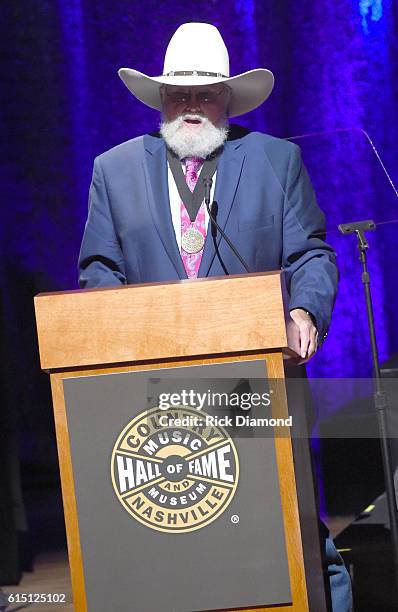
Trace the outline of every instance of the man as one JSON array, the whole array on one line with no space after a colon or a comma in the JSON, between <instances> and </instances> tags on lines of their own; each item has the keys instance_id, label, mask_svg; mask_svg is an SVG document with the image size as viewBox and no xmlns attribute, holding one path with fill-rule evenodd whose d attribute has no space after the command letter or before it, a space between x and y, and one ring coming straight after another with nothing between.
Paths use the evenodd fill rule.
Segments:
<instances>
[{"instance_id":1,"label":"man","mask_svg":"<svg viewBox=\"0 0 398 612\"><path fill-rule=\"evenodd\" d=\"M122 144L95 159L90 196L90 208L79 260L81 287L85 288L245 273L242 257L251 273L284 268L290 299L290 313L297 335L296 349L304 360L309 359L326 336L335 297L338 276L333 252L323 240L324 218L317 205L310 181L301 161L299 149L291 143L229 125L229 118L243 114L259 106L271 93L274 81L272 73L264 69L253 70L230 78L228 52L217 29L209 24L188 23L181 26L173 36L166 52L163 76L151 78L135 70L123 68L118 73L132 93L145 104L162 111L160 134L142 136ZM350 610L349 578L332 542L328 540L329 565L335 564L335 575L331 581L334 610L340 612ZM212 215L238 251L240 258L235 254L219 231L210 228L208 212L203 203L203 178L212 178Z\"/></svg>"}]
</instances>

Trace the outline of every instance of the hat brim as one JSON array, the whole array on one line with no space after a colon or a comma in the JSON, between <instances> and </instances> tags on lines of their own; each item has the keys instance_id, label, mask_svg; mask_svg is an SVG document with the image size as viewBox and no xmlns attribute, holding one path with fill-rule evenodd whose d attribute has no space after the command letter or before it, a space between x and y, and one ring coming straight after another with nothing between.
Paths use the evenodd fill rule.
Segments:
<instances>
[{"instance_id":1,"label":"hat brim","mask_svg":"<svg viewBox=\"0 0 398 612\"><path fill-rule=\"evenodd\" d=\"M228 115L232 118L246 113L260 106L271 94L274 84L274 77L271 71L264 69L254 69L233 77L213 77L196 75L188 76L166 76L150 77L136 70L128 68L121 68L118 72L119 76L131 93L142 102L153 109L162 110L162 102L160 92L160 86L164 84L189 87L223 83L232 89Z\"/></svg>"}]
</instances>

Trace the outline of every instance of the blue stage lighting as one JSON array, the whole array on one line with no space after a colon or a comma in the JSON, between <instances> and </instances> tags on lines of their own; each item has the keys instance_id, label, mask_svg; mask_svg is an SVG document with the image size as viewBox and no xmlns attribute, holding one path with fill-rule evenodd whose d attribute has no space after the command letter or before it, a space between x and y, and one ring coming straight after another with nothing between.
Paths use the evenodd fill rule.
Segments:
<instances>
[{"instance_id":1,"label":"blue stage lighting","mask_svg":"<svg viewBox=\"0 0 398 612\"><path fill-rule=\"evenodd\" d=\"M368 18L370 17L371 21L379 21L381 18L383 13L382 4L382 0L360 0L359 4L360 12L362 19L362 26L364 33L368 35L369 31Z\"/></svg>"}]
</instances>

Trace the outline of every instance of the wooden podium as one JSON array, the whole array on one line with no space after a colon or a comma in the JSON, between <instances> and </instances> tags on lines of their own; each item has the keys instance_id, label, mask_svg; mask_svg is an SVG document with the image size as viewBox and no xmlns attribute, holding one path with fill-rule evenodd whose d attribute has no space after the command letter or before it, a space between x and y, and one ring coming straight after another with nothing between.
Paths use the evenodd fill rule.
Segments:
<instances>
[{"instance_id":1,"label":"wooden podium","mask_svg":"<svg viewBox=\"0 0 398 612\"><path fill-rule=\"evenodd\" d=\"M271 417L288 418L284 381L283 351L287 348L281 272L46 294L34 298L42 369L50 372L74 603L76 612L120 609L143 612L181 612L209 610L265 610L300 612L325 610L315 506L298 503L314 493L301 492L293 464L308 482L308 458L293 457L291 438L286 433L264 436L251 428L249 433L226 428L181 427L159 425L162 414L156 407L156 388L172 389L171 383L181 386L182 379L207 389L213 379L216 389L236 379L263 380L279 389L271 404ZM168 417L194 414L188 405L184 411L169 409ZM202 501L193 505L187 497L194 487ZM157 450L167 435L174 436L172 444ZM304 557L305 547L316 552Z\"/></svg>"}]
</instances>

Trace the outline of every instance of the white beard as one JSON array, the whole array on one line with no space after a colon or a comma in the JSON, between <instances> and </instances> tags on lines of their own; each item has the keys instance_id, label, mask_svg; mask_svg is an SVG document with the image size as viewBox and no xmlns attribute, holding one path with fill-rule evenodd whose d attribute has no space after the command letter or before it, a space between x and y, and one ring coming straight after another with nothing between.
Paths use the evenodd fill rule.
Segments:
<instances>
[{"instance_id":1,"label":"white beard","mask_svg":"<svg viewBox=\"0 0 398 612\"><path fill-rule=\"evenodd\" d=\"M205 158L221 146L222 146L228 135L228 127L227 123L218 128L206 118L201 115L191 114L185 114L169 122L163 120L160 127L160 132L168 147L181 159L188 157L198 157ZM184 124L184 119L201 120L201 126L197 128L190 128Z\"/></svg>"}]
</instances>

